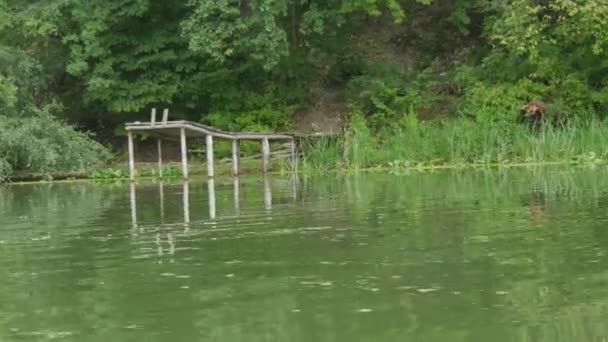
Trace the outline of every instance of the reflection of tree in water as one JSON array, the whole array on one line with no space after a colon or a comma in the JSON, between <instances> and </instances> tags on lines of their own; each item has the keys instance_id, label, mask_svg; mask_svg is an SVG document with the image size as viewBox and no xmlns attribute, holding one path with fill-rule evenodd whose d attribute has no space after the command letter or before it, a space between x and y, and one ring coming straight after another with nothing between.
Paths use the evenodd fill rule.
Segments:
<instances>
[{"instance_id":1,"label":"reflection of tree in water","mask_svg":"<svg viewBox=\"0 0 608 342\"><path fill-rule=\"evenodd\" d=\"M101 239L112 233L101 223L107 224L108 212L112 210L114 203L122 195L122 191L106 186L98 186L88 183L63 183L61 184L39 184L23 186L10 186L1 189L3 199L0 203L0 227L6 228L2 233L3 244L2 248L3 258L7 263L3 268L0 277L6 281L0 302L15 304L20 310L6 310L2 316L6 320L1 326L19 327L26 332L44 331L57 332L74 330L73 322L81 322L83 317L95 310L81 312L77 309L85 298L79 296L78 293L94 287L94 279L99 277L97 266L101 266L99 259L99 248L104 245L97 238ZM35 315L36 310L54 308L54 315L47 314L43 319ZM27 313L28 319L23 319L22 313ZM94 324L94 319L88 323Z\"/></svg>"}]
</instances>

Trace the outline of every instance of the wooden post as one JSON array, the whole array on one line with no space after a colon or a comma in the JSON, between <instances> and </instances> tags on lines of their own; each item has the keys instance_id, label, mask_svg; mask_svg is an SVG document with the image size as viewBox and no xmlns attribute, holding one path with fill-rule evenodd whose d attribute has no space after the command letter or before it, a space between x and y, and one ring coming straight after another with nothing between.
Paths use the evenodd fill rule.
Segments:
<instances>
[{"instance_id":1,"label":"wooden post","mask_svg":"<svg viewBox=\"0 0 608 342\"><path fill-rule=\"evenodd\" d=\"M269 212L272 208L272 195L270 183L268 176L269 175L264 175L263 179L264 191L264 202L265 210Z\"/></svg>"},{"instance_id":2,"label":"wooden post","mask_svg":"<svg viewBox=\"0 0 608 342\"><path fill-rule=\"evenodd\" d=\"M267 137L264 137L262 141L262 151L263 169L263 173L268 173L270 152L269 141Z\"/></svg>"},{"instance_id":3,"label":"wooden post","mask_svg":"<svg viewBox=\"0 0 608 342\"><path fill-rule=\"evenodd\" d=\"M290 144L291 150L291 163L293 173L298 171L298 164L299 158L298 154L299 154L295 137L291 140Z\"/></svg>"},{"instance_id":4,"label":"wooden post","mask_svg":"<svg viewBox=\"0 0 608 342\"><path fill-rule=\"evenodd\" d=\"M211 220L215 220L216 218L216 202L215 187L214 180L215 179L211 178L208 181L208 193L209 216Z\"/></svg>"},{"instance_id":5,"label":"wooden post","mask_svg":"<svg viewBox=\"0 0 608 342\"><path fill-rule=\"evenodd\" d=\"M233 175L237 177L240 173L240 140L236 139L232 141L232 159Z\"/></svg>"},{"instance_id":6,"label":"wooden post","mask_svg":"<svg viewBox=\"0 0 608 342\"><path fill-rule=\"evenodd\" d=\"M135 166L134 153L133 138L133 134L131 130L127 130L128 142L128 150L129 164L130 176L130 180L133 181L135 180Z\"/></svg>"},{"instance_id":7,"label":"wooden post","mask_svg":"<svg viewBox=\"0 0 608 342\"><path fill-rule=\"evenodd\" d=\"M188 224L190 223L189 199L189 183L186 181L183 182L182 201L184 220L185 227L188 228Z\"/></svg>"},{"instance_id":8,"label":"wooden post","mask_svg":"<svg viewBox=\"0 0 608 342\"><path fill-rule=\"evenodd\" d=\"M237 217L240 213L240 180L238 176L235 176L233 180L233 194L234 206Z\"/></svg>"},{"instance_id":9,"label":"wooden post","mask_svg":"<svg viewBox=\"0 0 608 342\"><path fill-rule=\"evenodd\" d=\"M188 179L188 163L187 154L186 139L186 135L185 128L182 127L180 130L181 151L182 163L182 171L183 177L184 179Z\"/></svg>"},{"instance_id":10,"label":"wooden post","mask_svg":"<svg viewBox=\"0 0 608 342\"><path fill-rule=\"evenodd\" d=\"M161 180L161 182L159 182L159 194L160 210L160 214L161 224L164 224L164 184Z\"/></svg>"},{"instance_id":11,"label":"wooden post","mask_svg":"<svg viewBox=\"0 0 608 342\"><path fill-rule=\"evenodd\" d=\"M137 211L136 202L137 204L136 197L136 193L135 184L131 182L130 187L130 195L131 215L132 225L133 229L136 229L138 225L137 222Z\"/></svg>"},{"instance_id":12,"label":"wooden post","mask_svg":"<svg viewBox=\"0 0 608 342\"><path fill-rule=\"evenodd\" d=\"M158 170L159 178L163 178L163 174L162 155L162 141L159 137L157 140L158 166Z\"/></svg>"},{"instance_id":13,"label":"wooden post","mask_svg":"<svg viewBox=\"0 0 608 342\"><path fill-rule=\"evenodd\" d=\"M206 155L207 159L208 177L210 178L214 177L214 165L213 144L213 136L207 133L206 138Z\"/></svg>"},{"instance_id":14,"label":"wooden post","mask_svg":"<svg viewBox=\"0 0 608 342\"><path fill-rule=\"evenodd\" d=\"M156 108L152 108L151 113L151 119L150 121L152 126L155 126L156 120Z\"/></svg>"},{"instance_id":15,"label":"wooden post","mask_svg":"<svg viewBox=\"0 0 608 342\"><path fill-rule=\"evenodd\" d=\"M165 108L163 112L162 121L163 124L166 124L168 120L169 110L168 108Z\"/></svg>"}]
</instances>

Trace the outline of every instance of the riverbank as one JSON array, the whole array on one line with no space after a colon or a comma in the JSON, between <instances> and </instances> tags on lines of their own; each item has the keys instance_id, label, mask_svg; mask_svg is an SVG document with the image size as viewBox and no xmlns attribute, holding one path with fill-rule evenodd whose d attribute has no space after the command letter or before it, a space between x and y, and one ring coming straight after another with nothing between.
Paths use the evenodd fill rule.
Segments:
<instances>
[{"instance_id":1,"label":"riverbank","mask_svg":"<svg viewBox=\"0 0 608 342\"><path fill-rule=\"evenodd\" d=\"M399 175L405 175L416 172L428 172L454 170L481 170L519 168L532 168L555 167L560 166L593 168L608 165L608 160L598 159L585 163L577 161L529 162L475 164L471 163L432 165L426 165L419 163L415 165L402 163L392 163L365 168L343 168L320 172L319 170L303 168L299 173L304 175L325 174L333 173L338 174L369 173L385 173ZM114 182L129 181L128 168L124 166L115 166L113 167L103 168L90 172L64 172L44 174L34 173L17 173L9 183L14 184L22 184L52 182L72 182L79 181ZM137 180L147 180L158 179L156 165L149 163L138 165L138 173ZM166 165L164 178L169 181L181 179L180 163ZM206 163L195 163L190 165L189 173L192 178L205 178L207 173ZM231 177L231 166L227 164L220 164L216 171L219 178ZM242 168L242 175L248 175L261 174L261 170L252 163ZM275 164L268 174L283 175L292 171L287 167Z\"/></svg>"},{"instance_id":2,"label":"riverbank","mask_svg":"<svg viewBox=\"0 0 608 342\"><path fill-rule=\"evenodd\" d=\"M555 165L581 165L596 166L608 164L608 126L598 120L565 127L546 126L542 131L532 131L524 125L505 122L480 123L467 119L451 120L447 122L418 121L409 117L380 132L372 132L365 120L356 118L352 120L350 128L344 136L321 138L302 147L298 171L306 174L368 172L380 172L401 173L450 169L467 169L521 167L535 167ZM100 181L128 179L129 175L126 161L121 161L95 169L76 172L61 172L39 173L17 172L12 175L10 182L24 182L90 179ZM138 179L158 178L157 163L137 163ZM261 173L261 161L254 158L243 158L241 164L243 174ZM285 173L293 171L288 160L281 157L272 159L270 171L274 173ZM190 166L190 176L206 176L205 158L192 158ZM172 179L181 179L181 165L177 162L165 164L163 178ZM230 158L219 156L216 165L218 176L231 176Z\"/></svg>"},{"instance_id":3,"label":"riverbank","mask_svg":"<svg viewBox=\"0 0 608 342\"><path fill-rule=\"evenodd\" d=\"M47 182L72 181L127 181L129 178L129 172L127 162L125 162L108 165L91 170L86 170L70 172L54 172L44 173L16 172L10 179L9 183L15 183L22 184L26 183ZM158 168L156 163L137 163L137 179L158 179ZM181 164L177 162L166 162L163 168L163 178L169 180L174 180L181 179ZM261 166L259 160L251 160L245 159L241 161L241 173L245 175L261 173ZM207 167L205 163L197 161L193 161L189 163L189 174L193 177L206 177ZM232 176L232 167L230 163L226 161L220 161L216 163L216 175L220 177ZM275 160L271 165L271 173L278 173L285 169L282 166L284 160Z\"/></svg>"},{"instance_id":4,"label":"riverbank","mask_svg":"<svg viewBox=\"0 0 608 342\"><path fill-rule=\"evenodd\" d=\"M333 170L362 170L371 169L394 170L404 170L452 168L469 168L560 164L579 165L600 165L608 162L608 125L598 121L584 122L563 127L548 126L538 131L533 131L524 125L507 122L495 122L481 123L466 119L460 119L443 122L420 121L407 116L404 120L384 129L380 132L373 132L367 125L365 120L355 118L351 124L350 129L344 138L336 140L327 139L313 143L303 149L304 155L300 164L305 172L323 173Z\"/></svg>"}]
</instances>

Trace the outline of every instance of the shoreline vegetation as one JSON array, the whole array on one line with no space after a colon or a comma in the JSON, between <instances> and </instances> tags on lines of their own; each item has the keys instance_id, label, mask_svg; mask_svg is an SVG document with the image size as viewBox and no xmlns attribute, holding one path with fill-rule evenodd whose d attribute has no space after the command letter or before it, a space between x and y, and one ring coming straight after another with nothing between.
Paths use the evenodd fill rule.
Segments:
<instances>
[{"instance_id":1,"label":"shoreline vegetation","mask_svg":"<svg viewBox=\"0 0 608 342\"><path fill-rule=\"evenodd\" d=\"M343 139L336 141L322 141L311 145L304 149L306 154L301 163L303 169L309 172L325 172L333 170L357 170L372 169L394 171L456 168L509 167L533 165L601 165L608 162L608 125L598 120L568 124L562 127L547 126L535 131L523 125L509 122L496 122L482 123L464 119L460 119L441 122L420 121L411 116L378 134L372 133L366 121L360 117L356 117L352 120L350 129Z\"/></svg>"},{"instance_id":2,"label":"shoreline vegetation","mask_svg":"<svg viewBox=\"0 0 608 342\"><path fill-rule=\"evenodd\" d=\"M372 133L365 119L361 117L354 117L348 131L342 136L320 138L302 146L298 172L304 174L354 173L359 172L382 172L396 174L407 174L411 172L427 172L451 169L484 169L553 166L557 165L595 167L608 164L608 125L595 121L573 124L562 127L547 126L535 132L524 125L512 123L477 123L465 119L442 122L426 122L409 118L387 129L380 135ZM71 180L84 179L99 181L129 180L127 163L122 160L111 165L101 166L88 171L51 173L15 173L11 182ZM137 164L137 179L157 179L157 164L149 162ZM286 174L292 171L288 158L272 158L270 173L275 174ZM261 161L254 158L242 158L242 174L261 174ZM190 162L190 175L194 177L206 176L204 157L199 156ZM181 179L181 166L177 161L163 167L164 179L173 180ZM219 154L217 164L217 177L231 177L230 159Z\"/></svg>"},{"instance_id":3,"label":"shoreline vegetation","mask_svg":"<svg viewBox=\"0 0 608 342\"><path fill-rule=\"evenodd\" d=\"M152 108L170 108L171 119L192 121L230 131L323 133L344 132L343 136L304 145L299 170L306 173L353 172L364 170L387 170L393 172L447 168L511 166L552 163L598 165L608 162L608 34L608 5L605 0L521 0L505 1L375 0L243 1L143 1L127 4L117 0L91 2L22 1L0 0L0 183L22 179L45 180L65 178L124 179L125 122L147 121ZM242 150L245 156L259 152L259 146L245 145ZM278 162L273 171L289 171L288 163ZM169 168L166 174L176 177L179 172ZM218 161L226 156L216 149Z\"/></svg>"}]
</instances>

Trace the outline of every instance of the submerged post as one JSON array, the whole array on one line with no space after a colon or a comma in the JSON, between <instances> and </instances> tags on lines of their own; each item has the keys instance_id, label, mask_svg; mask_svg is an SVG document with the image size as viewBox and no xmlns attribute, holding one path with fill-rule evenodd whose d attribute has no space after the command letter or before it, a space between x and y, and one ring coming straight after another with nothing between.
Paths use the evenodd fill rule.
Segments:
<instances>
[{"instance_id":1,"label":"submerged post","mask_svg":"<svg viewBox=\"0 0 608 342\"><path fill-rule=\"evenodd\" d=\"M241 214L240 213L240 180L238 176L235 176L233 180L233 194L234 206L236 214L237 215Z\"/></svg>"},{"instance_id":2,"label":"submerged post","mask_svg":"<svg viewBox=\"0 0 608 342\"><path fill-rule=\"evenodd\" d=\"M234 176L238 176L240 172L240 140L236 139L235 138L232 142L232 160L233 174Z\"/></svg>"},{"instance_id":3,"label":"submerged post","mask_svg":"<svg viewBox=\"0 0 608 342\"><path fill-rule=\"evenodd\" d=\"M135 180L135 168L134 153L133 138L133 134L131 130L127 130L128 142L128 152L129 162L130 180L133 181Z\"/></svg>"},{"instance_id":4,"label":"submerged post","mask_svg":"<svg viewBox=\"0 0 608 342\"><path fill-rule=\"evenodd\" d=\"M263 179L264 191L264 206L266 211L270 211L272 208L272 193L270 183L268 176L269 175L264 175Z\"/></svg>"},{"instance_id":5,"label":"submerged post","mask_svg":"<svg viewBox=\"0 0 608 342\"><path fill-rule=\"evenodd\" d=\"M186 139L186 135L185 128L181 127L180 130L181 151L182 163L182 170L183 178L186 179L188 178L188 165L187 154Z\"/></svg>"},{"instance_id":6,"label":"submerged post","mask_svg":"<svg viewBox=\"0 0 608 342\"><path fill-rule=\"evenodd\" d=\"M291 140L290 144L291 152L291 164L292 170L293 172L297 172L298 166L298 150L296 141L295 137Z\"/></svg>"},{"instance_id":7,"label":"submerged post","mask_svg":"<svg viewBox=\"0 0 608 342\"><path fill-rule=\"evenodd\" d=\"M208 187L208 193L209 217L212 221L216 219L216 201L215 188L214 179L210 178L207 183Z\"/></svg>"},{"instance_id":8,"label":"submerged post","mask_svg":"<svg viewBox=\"0 0 608 342\"><path fill-rule=\"evenodd\" d=\"M130 187L130 198L131 212L132 228L135 229L138 227L137 221L136 194L135 184L131 182Z\"/></svg>"},{"instance_id":9,"label":"submerged post","mask_svg":"<svg viewBox=\"0 0 608 342\"><path fill-rule=\"evenodd\" d=\"M159 178L162 178L163 177L162 160L162 141L159 137L157 140L158 166L158 172Z\"/></svg>"},{"instance_id":10,"label":"submerged post","mask_svg":"<svg viewBox=\"0 0 608 342\"><path fill-rule=\"evenodd\" d=\"M207 159L208 177L212 178L213 176L214 178L214 166L213 145L213 136L207 133L206 138L206 155Z\"/></svg>"},{"instance_id":11,"label":"submerged post","mask_svg":"<svg viewBox=\"0 0 608 342\"><path fill-rule=\"evenodd\" d=\"M269 141L267 137L264 137L262 141L262 151L263 169L263 173L268 173L270 152Z\"/></svg>"},{"instance_id":12,"label":"submerged post","mask_svg":"<svg viewBox=\"0 0 608 342\"><path fill-rule=\"evenodd\" d=\"M188 224L190 223L190 219L189 200L189 183L186 181L183 182L182 201L183 211L185 228L188 228Z\"/></svg>"},{"instance_id":13,"label":"submerged post","mask_svg":"<svg viewBox=\"0 0 608 342\"><path fill-rule=\"evenodd\" d=\"M164 222L164 185L162 181L160 181L159 184L159 194L160 212L161 224L165 223Z\"/></svg>"}]
</instances>

